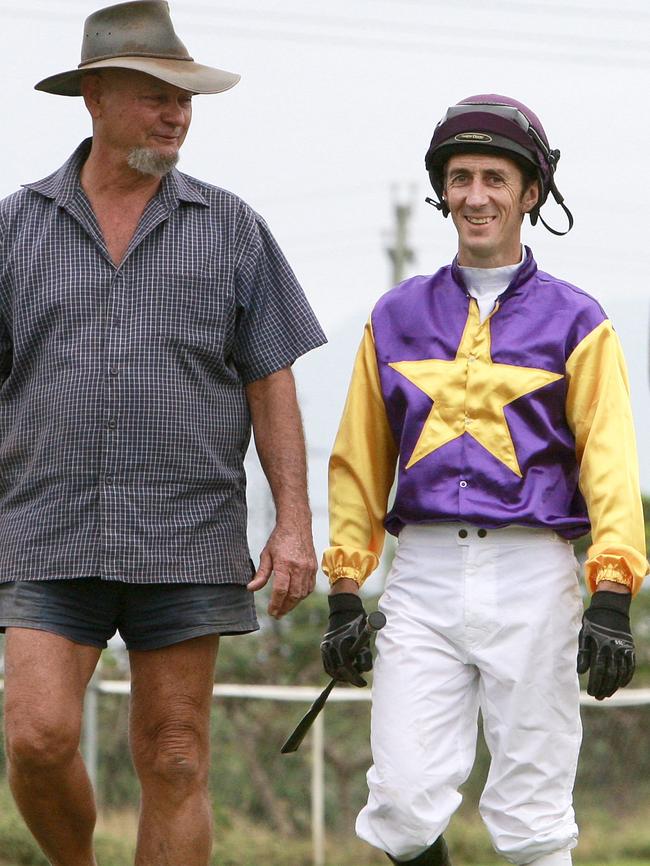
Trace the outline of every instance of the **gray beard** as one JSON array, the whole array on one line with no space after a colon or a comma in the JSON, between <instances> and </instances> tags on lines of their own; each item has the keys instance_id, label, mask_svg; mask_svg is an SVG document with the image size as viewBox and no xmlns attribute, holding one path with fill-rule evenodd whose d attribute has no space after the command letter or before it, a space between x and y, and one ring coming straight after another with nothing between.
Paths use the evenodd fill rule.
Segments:
<instances>
[{"instance_id":1,"label":"gray beard","mask_svg":"<svg viewBox=\"0 0 650 866\"><path fill-rule=\"evenodd\" d=\"M142 147L137 147L132 149L128 156L128 165L133 169L143 174L159 177L163 176L170 172L178 162L179 154L177 153L167 156L160 155L154 150Z\"/></svg>"}]
</instances>

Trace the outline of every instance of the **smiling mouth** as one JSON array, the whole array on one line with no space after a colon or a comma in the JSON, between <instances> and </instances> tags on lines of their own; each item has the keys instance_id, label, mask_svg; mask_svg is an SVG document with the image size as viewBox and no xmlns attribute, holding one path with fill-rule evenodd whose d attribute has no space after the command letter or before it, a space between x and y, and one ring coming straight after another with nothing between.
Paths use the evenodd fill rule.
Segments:
<instances>
[{"instance_id":1,"label":"smiling mouth","mask_svg":"<svg viewBox=\"0 0 650 866\"><path fill-rule=\"evenodd\" d=\"M468 216L464 216L465 220L468 221L472 225L486 225L493 221L497 217L491 216L482 217Z\"/></svg>"}]
</instances>

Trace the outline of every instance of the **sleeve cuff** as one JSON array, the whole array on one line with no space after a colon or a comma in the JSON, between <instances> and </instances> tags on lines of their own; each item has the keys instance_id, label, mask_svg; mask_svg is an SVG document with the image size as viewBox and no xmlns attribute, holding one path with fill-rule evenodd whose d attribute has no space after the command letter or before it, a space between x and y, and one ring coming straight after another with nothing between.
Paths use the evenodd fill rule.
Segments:
<instances>
[{"instance_id":1,"label":"sleeve cuff","mask_svg":"<svg viewBox=\"0 0 650 866\"><path fill-rule=\"evenodd\" d=\"M360 587L372 571L377 567L379 560L375 553L367 550L358 550L352 547L339 546L328 548L323 555L322 564L323 571L329 579L331 585L343 578L353 579Z\"/></svg>"},{"instance_id":2,"label":"sleeve cuff","mask_svg":"<svg viewBox=\"0 0 650 866\"><path fill-rule=\"evenodd\" d=\"M633 548L622 545L618 546L600 544L592 546L589 551L589 557L585 566L585 574L586 582L590 590L594 592L598 584L604 580L608 580L628 586L634 595L639 591L648 567L647 559Z\"/></svg>"},{"instance_id":3,"label":"sleeve cuff","mask_svg":"<svg viewBox=\"0 0 650 866\"><path fill-rule=\"evenodd\" d=\"M634 582L633 577L626 568L619 568L610 564L597 570L595 574L595 582L596 586L603 581L609 581L620 584L632 589Z\"/></svg>"},{"instance_id":4,"label":"sleeve cuff","mask_svg":"<svg viewBox=\"0 0 650 866\"><path fill-rule=\"evenodd\" d=\"M329 581L331 586L339 580L345 578L353 580L360 586L363 584L364 580L357 569L348 567L338 567L328 574Z\"/></svg>"}]
</instances>

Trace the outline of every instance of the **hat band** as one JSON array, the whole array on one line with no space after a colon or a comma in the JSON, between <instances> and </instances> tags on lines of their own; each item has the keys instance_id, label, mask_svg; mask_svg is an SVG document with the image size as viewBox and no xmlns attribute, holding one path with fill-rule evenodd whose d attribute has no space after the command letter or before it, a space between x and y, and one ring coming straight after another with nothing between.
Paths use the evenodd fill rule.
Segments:
<instances>
[{"instance_id":1,"label":"hat band","mask_svg":"<svg viewBox=\"0 0 650 866\"><path fill-rule=\"evenodd\" d=\"M144 57L153 59L172 60L193 62L194 58L188 55L180 56L177 54L167 54L137 51L131 51L127 54L110 54L98 56L85 60L78 64L78 68L81 69L91 64L101 61L112 59L117 59L125 57Z\"/></svg>"}]
</instances>

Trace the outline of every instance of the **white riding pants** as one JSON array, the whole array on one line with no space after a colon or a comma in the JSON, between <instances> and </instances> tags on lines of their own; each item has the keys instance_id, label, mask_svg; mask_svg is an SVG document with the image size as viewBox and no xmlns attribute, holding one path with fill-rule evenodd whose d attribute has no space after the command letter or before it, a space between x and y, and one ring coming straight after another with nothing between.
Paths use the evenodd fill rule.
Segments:
<instances>
[{"instance_id":1,"label":"white riding pants","mask_svg":"<svg viewBox=\"0 0 650 866\"><path fill-rule=\"evenodd\" d=\"M404 861L420 855L445 829L462 799L457 789L467 778L474 762L479 707L491 760L489 775L480 802L480 812L497 852L513 864L552 863L556 852L560 863L570 863L578 833L571 802L581 736L576 658L582 605L577 578L577 565L571 545L549 530L514 527L488 531L461 524L407 526L402 533L380 606L388 621L376 640L371 731L373 764L367 775L370 799L356 820L358 837Z\"/></svg>"}]
</instances>

